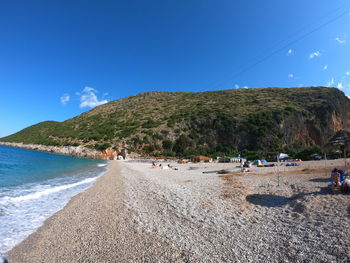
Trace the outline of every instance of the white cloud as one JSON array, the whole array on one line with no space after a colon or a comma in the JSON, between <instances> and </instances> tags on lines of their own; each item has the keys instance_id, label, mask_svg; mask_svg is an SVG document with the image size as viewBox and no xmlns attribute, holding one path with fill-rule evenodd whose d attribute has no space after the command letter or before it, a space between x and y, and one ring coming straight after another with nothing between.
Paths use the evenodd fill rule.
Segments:
<instances>
[{"instance_id":1,"label":"white cloud","mask_svg":"<svg viewBox=\"0 0 350 263\"><path fill-rule=\"evenodd\" d=\"M335 40L340 44L345 44L346 42L346 40L342 39L341 39L338 37L336 37Z\"/></svg>"},{"instance_id":2,"label":"white cloud","mask_svg":"<svg viewBox=\"0 0 350 263\"><path fill-rule=\"evenodd\" d=\"M323 70L327 70L328 69L328 65L325 65L323 68Z\"/></svg>"},{"instance_id":3,"label":"white cloud","mask_svg":"<svg viewBox=\"0 0 350 263\"><path fill-rule=\"evenodd\" d=\"M80 96L80 108L88 107L93 108L100 105L104 104L108 102L108 100L99 100L96 95L98 92L97 90L91 87L85 87L82 92L83 93L78 93L76 94Z\"/></svg>"},{"instance_id":4,"label":"white cloud","mask_svg":"<svg viewBox=\"0 0 350 263\"><path fill-rule=\"evenodd\" d=\"M235 89L248 89L248 86L246 85L241 87L237 84L234 85Z\"/></svg>"},{"instance_id":5,"label":"white cloud","mask_svg":"<svg viewBox=\"0 0 350 263\"><path fill-rule=\"evenodd\" d=\"M331 80L327 82L327 86L329 87L334 86L332 85L336 82L334 82L334 78L331 78Z\"/></svg>"},{"instance_id":6,"label":"white cloud","mask_svg":"<svg viewBox=\"0 0 350 263\"><path fill-rule=\"evenodd\" d=\"M294 74L290 74L289 73L288 78L293 78L294 76Z\"/></svg>"},{"instance_id":7,"label":"white cloud","mask_svg":"<svg viewBox=\"0 0 350 263\"><path fill-rule=\"evenodd\" d=\"M322 56L320 55L322 54L318 51L314 52L313 52L309 54L309 58L312 59L316 57Z\"/></svg>"},{"instance_id":8,"label":"white cloud","mask_svg":"<svg viewBox=\"0 0 350 263\"><path fill-rule=\"evenodd\" d=\"M70 101L70 96L68 94L64 94L64 95L60 97L60 100L61 104L65 105L66 104Z\"/></svg>"},{"instance_id":9,"label":"white cloud","mask_svg":"<svg viewBox=\"0 0 350 263\"><path fill-rule=\"evenodd\" d=\"M287 56L289 56L293 54L293 50L291 49L289 49L287 53Z\"/></svg>"},{"instance_id":10,"label":"white cloud","mask_svg":"<svg viewBox=\"0 0 350 263\"><path fill-rule=\"evenodd\" d=\"M338 89L342 89L343 87L343 83L339 82L337 85L337 87Z\"/></svg>"},{"instance_id":11,"label":"white cloud","mask_svg":"<svg viewBox=\"0 0 350 263\"><path fill-rule=\"evenodd\" d=\"M348 76L350 76L350 71L346 71L348 72L344 73Z\"/></svg>"}]
</instances>

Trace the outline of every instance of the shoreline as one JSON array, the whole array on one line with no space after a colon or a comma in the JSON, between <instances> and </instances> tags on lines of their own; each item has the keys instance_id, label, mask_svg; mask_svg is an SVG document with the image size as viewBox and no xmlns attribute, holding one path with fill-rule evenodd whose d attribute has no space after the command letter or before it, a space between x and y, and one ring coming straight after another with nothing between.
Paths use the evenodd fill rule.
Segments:
<instances>
[{"instance_id":1,"label":"shoreline","mask_svg":"<svg viewBox=\"0 0 350 263\"><path fill-rule=\"evenodd\" d=\"M65 204L63 208L55 212L50 216L46 219L44 221L42 225L35 231L26 237L26 238L16 245L11 249L5 253L3 254L6 255L10 255L11 260L9 261L11 262L16 262L16 256L14 257L15 261L13 261L12 257L11 259L11 254L17 253L17 251L22 251L27 249L27 247L26 243L36 241L41 232L48 228L53 219L54 218L55 218L57 214L64 210L75 198L82 194L86 191L93 187L96 182L102 177L107 174L110 170L111 163L108 163L106 168L109 169L98 176L98 177L92 185L86 189L71 197L69 201ZM9 146L12 147L16 147L14 146Z\"/></svg>"},{"instance_id":2,"label":"shoreline","mask_svg":"<svg viewBox=\"0 0 350 263\"><path fill-rule=\"evenodd\" d=\"M9 262L145 262L343 262L350 260L350 241L345 230L350 228L350 207L348 194L332 193L328 186L329 176L324 174L324 163L318 161L304 162L298 167L287 167L278 185L276 175L270 168L256 168L261 172L228 174L202 173L236 165L215 163L207 164L174 164L178 170L153 168L150 163L136 163L113 161L109 164L107 173L97 179L91 187L72 198L65 207L46 220L43 226L21 243L7 253ZM332 160L329 165L341 166L345 160Z\"/></svg>"},{"instance_id":3,"label":"shoreline","mask_svg":"<svg viewBox=\"0 0 350 263\"><path fill-rule=\"evenodd\" d=\"M85 146L51 146L35 144L29 144L17 143L0 141L0 145L10 147L23 149L41 152L50 153L56 154L83 158L99 159L101 159L96 157L99 153L98 151L84 147Z\"/></svg>"},{"instance_id":4,"label":"shoreline","mask_svg":"<svg viewBox=\"0 0 350 263\"><path fill-rule=\"evenodd\" d=\"M109 162L105 163L101 163L96 160L93 165L85 165L77 170L70 170L66 173L59 173L62 175L66 174L68 177L58 182L56 178L47 179L44 184L41 182L30 183L30 187L23 188L27 192L22 192L18 195L8 195L2 196L5 207L4 221L6 230L3 237L11 242L2 244L0 256L7 253L20 243L26 239L44 225L47 220L63 209L69 203L71 199L90 188L94 183L98 179L108 172L108 167ZM20 214L16 214L16 210L7 208L7 206L19 207ZM16 221L16 226L11 223ZM69 179L73 175L74 180ZM23 218L23 222L19 221ZM6 226L6 222L10 224ZM6 203L7 199L9 203ZM20 201L26 201L23 203ZM16 234L10 234L11 232Z\"/></svg>"},{"instance_id":5,"label":"shoreline","mask_svg":"<svg viewBox=\"0 0 350 263\"><path fill-rule=\"evenodd\" d=\"M108 171L96 180L91 187L76 195L60 210L47 219L41 227L5 254L10 263L43 262L116 262L138 261L139 259L154 261L161 257L166 261L172 261L178 257L184 257L182 252L175 248L165 240L149 233L145 233L137 228L136 224L130 220L132 215L125 205L123 186L123 179L120 175L122 163L118 161L113 161L107 165ZM118 244L118 234L124 239L128 238L129 242ZM130 249L130 241L135 246ZM153 249L153 253L148 252ZM165 251L173 251L171 253Z\"/></svg>"}]
</instances>

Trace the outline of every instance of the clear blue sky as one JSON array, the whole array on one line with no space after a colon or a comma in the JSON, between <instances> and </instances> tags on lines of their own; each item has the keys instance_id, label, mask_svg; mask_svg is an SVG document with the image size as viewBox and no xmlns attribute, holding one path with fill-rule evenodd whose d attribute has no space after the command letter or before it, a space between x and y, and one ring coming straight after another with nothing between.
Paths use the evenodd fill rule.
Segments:
<instances>
[{"instance_id":1,"label":"clear blue sky","mask_svg":"<svg viewBox=\"0 0 350 263\"><path fill-rule=\"evenodd\" d=\"M62 121L75 116L101 103L148 91L201 91L236 88L319 86L336 86L350 96L350 14L345 12L350 9L350 2L346 0L220 0L102 1L20 1L13 0L0 2L0 137L10 134L33 124L47 120Z\"/></svg>"}]
</instances>

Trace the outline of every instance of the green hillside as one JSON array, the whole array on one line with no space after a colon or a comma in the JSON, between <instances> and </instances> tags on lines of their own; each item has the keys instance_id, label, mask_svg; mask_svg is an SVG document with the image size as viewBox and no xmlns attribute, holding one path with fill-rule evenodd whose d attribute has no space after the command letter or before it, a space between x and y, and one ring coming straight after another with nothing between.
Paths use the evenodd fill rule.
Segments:
<instances>
[{"instance_id":1,"label":"green hillside","mask_svg":"<svg viewBox=\"0 0 350 263\"><path fill-rule=\"evenodd\" d=\"M110 102L95 108L76 117L62 122L47 121L34 125L7 137L2 138L1 141L31 143L49 145L83 145L99 149L103 149L110 146L127 146L129 150L142 153L153 154L181 155L198 153L205 154L223 153L228 154L244 150L259 151L273 151L285 149L299 148L316 145L321 145L339 129L349 130L350 118L350 101L339 89L320 87L308 88L276 88L228 90L194 93L148 92Z\"/></svg>"}]
</instances>

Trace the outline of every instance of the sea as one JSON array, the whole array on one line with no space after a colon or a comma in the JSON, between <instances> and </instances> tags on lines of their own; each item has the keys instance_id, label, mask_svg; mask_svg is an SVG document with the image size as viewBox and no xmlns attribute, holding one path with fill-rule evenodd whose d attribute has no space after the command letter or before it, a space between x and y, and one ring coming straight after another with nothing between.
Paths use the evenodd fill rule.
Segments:
<instances>
[{"instance_id":1,"label":"sea","mask_svg":"<svg viewBox=\"0 0 350 263\"><path fill-rule=\"evenodd\" d=\"M4 146L0 146L0 255L8 251L40 227L46 219L65 206L72 197L85 190L92 185L97 178L107 171L107 162L99 160L80 158L32 151Z\"/></svg>"}]
</instances>

